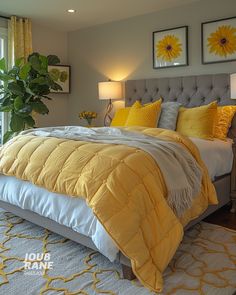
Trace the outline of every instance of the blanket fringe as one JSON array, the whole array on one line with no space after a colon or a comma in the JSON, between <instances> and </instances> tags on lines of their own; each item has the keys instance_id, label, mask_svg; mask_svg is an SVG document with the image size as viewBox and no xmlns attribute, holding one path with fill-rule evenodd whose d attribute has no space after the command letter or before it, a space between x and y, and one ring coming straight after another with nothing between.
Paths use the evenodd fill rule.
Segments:
<instances>
[{"instance_id":1,"label":"blanket fringe","mask_svg":"<svg viewBox=\"0 0 236 295\"><path fill-rule=\"evenodd\" d=\"M170 207L174 212L177 217L181 217L185 212L186 210L191 208L193 203L194 198L197 196L200 191L201 187L200 185L199 187L199 192L195 193L197 194L193 196L192 193L192 188L190 187L186 187L186 188L173 191L168 191L168 196L167 200L168 204Z\"/></svg>"}]
</instances>

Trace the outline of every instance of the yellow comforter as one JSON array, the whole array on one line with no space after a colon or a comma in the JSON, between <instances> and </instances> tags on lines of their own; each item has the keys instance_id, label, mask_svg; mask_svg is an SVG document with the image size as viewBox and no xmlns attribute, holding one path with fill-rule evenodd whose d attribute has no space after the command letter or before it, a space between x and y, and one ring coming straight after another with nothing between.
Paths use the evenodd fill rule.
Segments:
<instances>
[{"instance_id":1,"label":"yellow comforter","mask_svg":"<svg viewBox=\"0 0 236 295\"><path fill-rule=\"evenodd\" d=\"M50 191L77 197L83 196L95 214L118 247L131 260L133 271L142 283L150 289L156 291L161 291L163 286L162 273L173 256L183 236L183 225L187 224L190 220L198 216L206 209L208 205L217 203L215 191L197 149L191 141L175 132L153 128L125 128L132 131L139 131L149 135L178 142L184 146L195 158L202 168L203 176L201 193L194 201L193 207L185 212L180 221L174 214L166 202L167 190L161 172L153 158L145 152L139 149L122 145L103 144L47 137L23 136L16 137L11 144L4 145L0 152L0 173L29 181Z\"/></svg>"}]
</instances>

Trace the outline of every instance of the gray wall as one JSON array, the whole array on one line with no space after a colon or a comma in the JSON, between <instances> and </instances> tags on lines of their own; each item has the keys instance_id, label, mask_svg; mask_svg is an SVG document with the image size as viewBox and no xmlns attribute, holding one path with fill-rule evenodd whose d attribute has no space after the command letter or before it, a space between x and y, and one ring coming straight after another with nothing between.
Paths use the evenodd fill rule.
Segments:
<instances>
[{"instance_id":1,"label":"gray wall","mask_svg":"<svg viewBox=\"0 0 236 295\"><path fill-rule=\"evenodd\" d=\"M33 22L32 30L33 42L33 50L39 52L44 55L54 54L58 56L61 60L61 64L67 64L68 60L68 47L67 33L58 31L50 28L39 25ZM54 99L51 101L45 101L49 108L49 115L38 115L36 119L37 121L37 126L42 127L47 126L68 125L68 95L62 94L53 94L49 95Z\"/></svg>"},{"instance_id":2,"label":"gray wall","mask_svg":"<svg viewBox=\"0 0 236 295\"><path fill-rule=\"evenodd\" d=\"M69 98L69 124L79 124L78 112L85 110L91 110L99 112L99 117L96 124L101 124L106 102L97 100L97 85L98 81L104 81L109 78L113 80L123 80L140 78L163 77L177 76L194 74L219 73L225 73L236 72L236 62L207 65L201 65L201 51L200 32L201 22L205 21L234 16L236 15L236 4L235 0L201 0L201 1L175 8L166 10L151 14L140 16L117 22L97 26L69 33L68 44L68 50L69 62L72 66L72 92ZM152 67L152 31L169 28L183 25L189 25L189 66L176 68L155 70Z\"/></svg>"}]
</instances>

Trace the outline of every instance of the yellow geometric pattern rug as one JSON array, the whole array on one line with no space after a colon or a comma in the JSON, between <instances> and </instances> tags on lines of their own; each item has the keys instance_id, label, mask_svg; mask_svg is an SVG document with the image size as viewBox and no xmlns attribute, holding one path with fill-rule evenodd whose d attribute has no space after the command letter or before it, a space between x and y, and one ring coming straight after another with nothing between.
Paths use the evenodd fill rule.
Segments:
<instances>
[{"instance_id":1,"label":"yellow geometric pattern rug","mask_svg":"<svg viewBox=\"0 0 236 295\"><path fill-rule=\"evenodd\" d=\"M0 295L32 295L43 294L47 295L62 294L68 295L81 294L87 295L100 294L139 295L153 294L139 284L138 280L132 282L121 279L121 270L119 264L112 264L105 257L98 253L24 220L9 213L0 210ZM190 295L200 294L205 295L232 295L236 290L236 232L228 229L202 222L186 232L184 239L175 256L164 274L165 284L163 294Z\"/></svg>"}]
</instances>

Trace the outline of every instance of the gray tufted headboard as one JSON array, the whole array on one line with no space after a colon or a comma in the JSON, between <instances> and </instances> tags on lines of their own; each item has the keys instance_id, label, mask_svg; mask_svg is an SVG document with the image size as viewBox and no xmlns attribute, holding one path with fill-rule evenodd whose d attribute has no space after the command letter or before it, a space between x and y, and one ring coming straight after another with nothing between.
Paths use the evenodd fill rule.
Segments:
<instances>
[{"instance_id":1,"label":"gray tufted headboard","mask_svg":"<svg viewBox=\"0 0 236 295\"><path fill-rule=\"evenodd\" d=\"M236 105L236 101L231 99L230 98L230 74L216 74L214 75L206 75L192 76L168 78L142 79L143 80L128 80L125 84L125 102L126 106L132 105L136 100L140 100L143 103L153 102L161 97L164 102L169 101L176 101L187 107L195 107L210 103L216 100L219 105ZM231 138L236 137L236 117L235 117L232 124L229 135Z\"/></svg>"}]
</instances>

